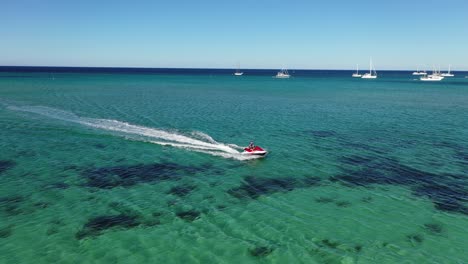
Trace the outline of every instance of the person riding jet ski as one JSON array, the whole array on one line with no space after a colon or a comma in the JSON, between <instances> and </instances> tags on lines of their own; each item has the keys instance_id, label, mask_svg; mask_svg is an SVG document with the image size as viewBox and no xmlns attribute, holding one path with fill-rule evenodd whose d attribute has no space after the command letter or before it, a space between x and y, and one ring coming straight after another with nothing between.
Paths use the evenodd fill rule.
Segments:
<instances>
[{"instance_id":1,"label":"person riding jet ski","mask_svg":"<svg viewBox=\"0 0 468 264\"><path fill-rule=\"evenodd\" d=\"M249 144L248 148L251 150L253 150L255 147L254 143L252 140Z\"/></svg>"},{"instance_id":2,"label":"person riding jet ski","mask_svg":"<svg viewBox=\"0 0 468 264\"><path fill-rule=\"evenodd\" d=\"M244 152L242 152L242 154L249 155L256 155L263 156L267 154L267 151L266 151L260 147L259 146L255 146L253 141L251 141L248 147L244 148Z\"/></svg>"}]
</instances>

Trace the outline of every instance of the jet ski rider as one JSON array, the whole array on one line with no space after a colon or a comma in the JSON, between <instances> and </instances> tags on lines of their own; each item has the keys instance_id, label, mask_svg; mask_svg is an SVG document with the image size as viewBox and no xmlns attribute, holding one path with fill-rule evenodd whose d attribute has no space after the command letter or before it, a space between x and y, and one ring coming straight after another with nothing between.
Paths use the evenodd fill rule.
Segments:
<instances>
[{"instance_id":1,"label":"jet ski rider","mask_svg":"<svg viewBox=\"0 0 468 264\"><path fill-rule=\"evenodd\" d=\"M254 150L255 146L253 141L252 140L249 144L248 148L251 150Z\"/></svg>"}]
</instances>

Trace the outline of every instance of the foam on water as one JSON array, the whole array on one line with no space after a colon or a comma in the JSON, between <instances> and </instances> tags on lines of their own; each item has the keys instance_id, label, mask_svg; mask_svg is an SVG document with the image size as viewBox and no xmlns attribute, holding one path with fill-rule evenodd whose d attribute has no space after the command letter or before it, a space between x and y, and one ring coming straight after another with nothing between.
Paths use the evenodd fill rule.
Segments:
<instances>
[{"instance_id":1,"label":"foam on water","mask_svg":"<svg viewBox=\"0 0 468 264\"><path fill-rule=\"evenodd\" d=\"M154 144L171 146L199 152L206 153L211 155L240 160L245 160L259 158L258 156L247 156L240 153L237 149L243 149L239 146L234 144L225 144L215 141L211 136L199 131L192 132L190 137L180 133L167 131L160 129L136 125L116 120L81 117L71 112L44 106L8 106L8 109L18 111L33 113L68 122L75 123L105 131L117 132L128 139L149 142Z\"/></svg>"}]
</instances>

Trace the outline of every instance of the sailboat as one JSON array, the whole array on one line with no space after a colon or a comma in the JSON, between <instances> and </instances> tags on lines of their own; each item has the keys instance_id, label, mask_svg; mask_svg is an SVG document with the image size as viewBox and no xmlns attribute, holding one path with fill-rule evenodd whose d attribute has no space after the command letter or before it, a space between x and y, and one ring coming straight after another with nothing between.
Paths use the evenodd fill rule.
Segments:
<instances>
[{"instance_id":1,"label":"sailboat","mask_svg":"<svg viewBox=\"0 0 468 264\"><path fill-rule=\"evenodd\" d=\"M449 68L447 73L442 73L441 76L446 77L454 77L454 74L451 74L450 70L451 72L451 65L449 65Z\"/></svg>"},{"instance_id":2,"label":"sailboat","mask_svg":"<svg viewBox=\"0 0 468 264\"><path fill-rule=\"evenodd\" d=\"M412 73L412 75L426 75L428 74L424 71L419 71L419 67L417 67L417 71Z\"/></svg>"},{"instance_id":3,"label":"sailboat","mask_svg":"<svg viewBox=\"0 0 468 264\"><path fill-rule=\"evenodd\" d=\"M377 78L377 74L374 68L373 69L372 59L371 57L370 62L370 66L369 73L365 73L361 78L366 79L375 79Z\"/></svg>"},{"instance_id":4,"label":"sailboat","mask_svg":"<svg viewBox=\"0 0 468 264\"><path fill-rule=\"evenodd\" d=\"M235 73L233 74L236 76L242 76L243 74L244 73L240 71L240 65L239 63Z\"/></svg>"},{"instance_id":5,"label":"sailboat","mask_svg":"<svg viewBox=\"0 0 468 264\"><path fill-rule=\"evenodd\" d=\"M284 69L282 69L276 74L275 78L290 78L290 75L287 70L283 68Z\"/></svg>"},{"instance_id":6,"label":"sailboat","mask_svg":"<svg viewBox=\"0 0 468 264\"><path fill-rule=\"evenodd\" d=\"M434 66L433 69L433 73L431 75L423 76L419 79L422 81L440 81L445 78L444 77L441 73L440 75L440 71L441 70L437 71Z\"/></svg>"},{"instance_id":7,"label":"sailboat","mask_svg":"<svg viewBox=\"0 0 468 264\"><path fill-rule=\"evenodd\" d=\"M430 75L424 76L419 79L422 81L440 81L445 78L444 77L439 75L435 75L434 74Z\"/></svg>"},{"instance_id":8,"label":"sailboat","mask_svg":"<svg viewBox=\"0 0 468 264\"><path fill-rule=\"evenodd\" d=\"M352 77L356 77L359 78L363 76L360 74L359 73L359 68L357 63L356 73L354 73L353 72Z\"/></svg>"}]
</instances>

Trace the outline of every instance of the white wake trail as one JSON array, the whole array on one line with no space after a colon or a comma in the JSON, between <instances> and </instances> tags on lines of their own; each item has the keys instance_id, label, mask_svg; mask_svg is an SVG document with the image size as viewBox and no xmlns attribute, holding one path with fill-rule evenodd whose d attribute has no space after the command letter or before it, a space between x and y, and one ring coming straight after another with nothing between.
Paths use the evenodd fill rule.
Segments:
<instances>
[{"instance_id":1,"label":"white wake trail","mask_svg":"<svg viewBox=\"0 0 468 264\"><path fill-rule=\"evenodd\" d=\"M144 137L143 141L161 145L166 145L195 151L205 153L212 155L241 160L251 159L258 157L244 156L236 149L243 149L235 144L225 144L217 142L210 136L202 132L196 131L192 132L192 137L173 132L169 132L164 130L153 128L135 125L115 120L80 117L73 113L48 107L40 106L24 106L22 107L14 106L7 107L11 110L34 113L60 120L79 124L101 130L117 132L121 133L127 136L134 135Z\"/></svg>"},{"instance_id":2,"label":"white wake trail","mask_svg":"<svg viewBox=\"0 0 468 264\"><path fill-rule=\"evenodd\" d=\"M148 141L148 142L161 145L168 146L176 147L185 149L202 153L210 154L211 155L240 160L247 160L256 159L260 157L258 156L244 155L239 152L235 153L229 153L225 152L217 151L215 149L207 147L206 148L202 147L196 147L192 145L186 144L181 144L168 142L154 141Z\"/></svg>"}]
</instances>

